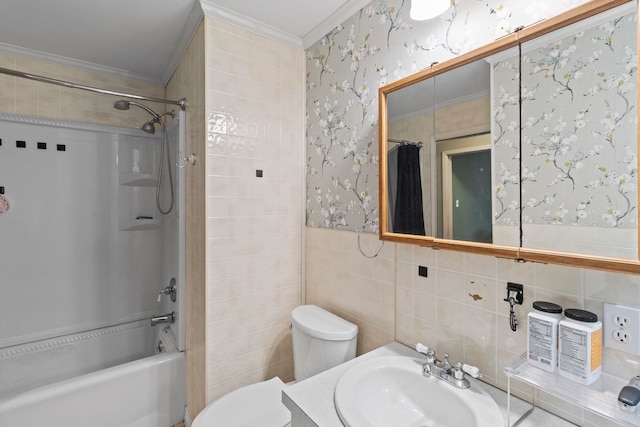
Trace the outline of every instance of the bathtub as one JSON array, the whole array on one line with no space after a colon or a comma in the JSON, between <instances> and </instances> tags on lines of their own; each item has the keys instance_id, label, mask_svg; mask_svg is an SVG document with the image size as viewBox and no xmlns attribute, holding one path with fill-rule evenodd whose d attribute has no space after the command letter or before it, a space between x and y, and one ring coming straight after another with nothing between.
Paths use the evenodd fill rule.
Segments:
<instances>
[{"instance_id":1,"label":"bathtub","mask_svg":"<svg viewBox=\"0 0 640 427\"><path fill-rule=\"evenodd\" d=\"M148 327L148 321L117 326L115 330L89 332L96 335L87 337L87 333L52 341L0 350L0 426L36 427L40 426L91 427L168 427L183 420L185 400L185 369L184 354L177 350L170 330L166 327ZM73 375L99 365L112 364L123 356L99 356L83 363L79 360L95 352L109 353L109 347L118 347L117 341L136 341L141 346L151 347L151 355L138 359L77 376ZM56 372L50 372L57 365L63 378L51 383L51 378L57 378ZM40 373L47 384L33 387ZM24 366L30 366L34 374L28 374L29 369ZM12 375L14 380L8 382L6 377ZM17 377L26 372L26 379Z\"/></svg>"}]
</instances>

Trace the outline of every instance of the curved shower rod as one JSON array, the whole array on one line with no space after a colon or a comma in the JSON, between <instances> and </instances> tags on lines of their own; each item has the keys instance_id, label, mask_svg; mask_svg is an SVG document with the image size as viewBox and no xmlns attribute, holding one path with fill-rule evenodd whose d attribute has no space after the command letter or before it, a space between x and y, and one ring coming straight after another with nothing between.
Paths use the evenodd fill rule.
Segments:
<instances>
[{"instance_id":1,"label":"curved shower rod","mask_svg":"<svg viewBox=\"0 0 640 427\"><path fill-rule=\"evenodd\" d=\"M177 101L143 96L108 90L74 83L28 73L18 71L0 67L0 73L23 78L57 85L72 88L90 91L110 95L153 102L177 105L183 110L185 110L187 105L187 99L183 98Z\"/></svg>"}]
</instances>

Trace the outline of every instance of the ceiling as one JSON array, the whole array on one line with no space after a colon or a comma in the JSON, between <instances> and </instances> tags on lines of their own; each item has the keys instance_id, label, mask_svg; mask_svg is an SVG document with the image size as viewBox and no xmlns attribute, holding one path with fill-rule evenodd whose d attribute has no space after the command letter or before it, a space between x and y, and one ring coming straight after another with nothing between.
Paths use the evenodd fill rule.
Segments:
<instances>
[{"instance_id":1,"label":"ceiling","mask_svg":"<svg viewBox=\"0 0 640 427\"><path fill-rule=\"evenodd\" d=\"M204 14L233 23L258 33L304 49L372 0L365 0L119 0L100 1L96 0L18 0L4 2L0 16L0 51L63 63L134 79L164 84L168 81L188 43Z\"/></svg>"}]
</instances>

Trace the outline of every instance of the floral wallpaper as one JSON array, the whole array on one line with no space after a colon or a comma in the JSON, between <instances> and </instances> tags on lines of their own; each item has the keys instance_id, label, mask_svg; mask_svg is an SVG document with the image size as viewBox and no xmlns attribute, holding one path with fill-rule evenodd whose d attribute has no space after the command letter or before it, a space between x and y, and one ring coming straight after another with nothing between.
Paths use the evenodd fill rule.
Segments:
<instances>
[{"instance_id":1,"label":"floral wallpaper","mask_svg":"<svg viewBox=\"0 0 640 427\"><path fill-rule=\"evenodd\" d=\"M554 224L608 227L637 227L637 49L636 42L637 14L633 12L627 15L616 17L594 27L574 32L562 39L533 48L524 44L522 48L522 90L523 222L531 224Z\"/></svg>"},{"instance_id":2,"label":"floral wallpaper","mask_svg":"<svg viewBox=\"0 0 640 427\"><path fill-rule=\"evenodd\" d=\"M494 213L493 217L494 225L515 226L520 226L520 148L519 91L520 81L518 48L510 50L507 57L492 64L492 81L494 86L492 90L492 121L491 125L493 161L494 167L493 183L495 199L493 205ZM511 244L515 243L508 241L494 241L494 243Z\"/></svg>"},{"instance_id":3,"label":"floral wallpaper","mask_svg":"<svg viewBox=\"0 0 640 427\"><path fill-rule=\"evenodd\" d=\"M307 196L306 205L308 226L377 232L379 215L378 206L377 90L381 86L422 69L435 61L441 62L485 44L513 31L517 27L530 24L565 11L587 0L533 0L525 2L514 0L456 0L450 9L439 17L426 21L412 21L409 17L410 0L373 0L370 4L327 34L307 50L307 100L306 133L307 155ZM506 207L510 205L507 188Z\"/></svg>"}]
</instances>

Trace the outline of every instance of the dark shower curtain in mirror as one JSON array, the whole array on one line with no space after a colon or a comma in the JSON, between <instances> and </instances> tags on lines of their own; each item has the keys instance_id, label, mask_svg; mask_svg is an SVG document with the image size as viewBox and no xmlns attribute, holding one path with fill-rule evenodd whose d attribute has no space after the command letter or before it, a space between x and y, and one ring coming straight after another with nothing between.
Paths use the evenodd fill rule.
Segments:
<instances>
[{"instance_id":1,"label":"dark shower curtain in mirror","mask_svg":"<svg viewBox=\"0 0 640 427\"><path fill-rule=\"evenodd\" d=\"M425 235L420 163L420 146L413 144L402 144L397 149L397 188L394 215L393 216L393 232L398 233L418 235Z\"/></svg>"},{"instance_id":2,"label":"dark shower curtain in mirror","mask_svg":"<svg viewBox=\"0 0 640 427\"><path fill-rule=\"evenodd\" d=\"M397 174L398 154L397 150L398 146L394 146L389 150L387 155L388 171L388 213L388 231L392 232L394 231L395 209L397 189Z\"/></svg>"}]
</instances>

